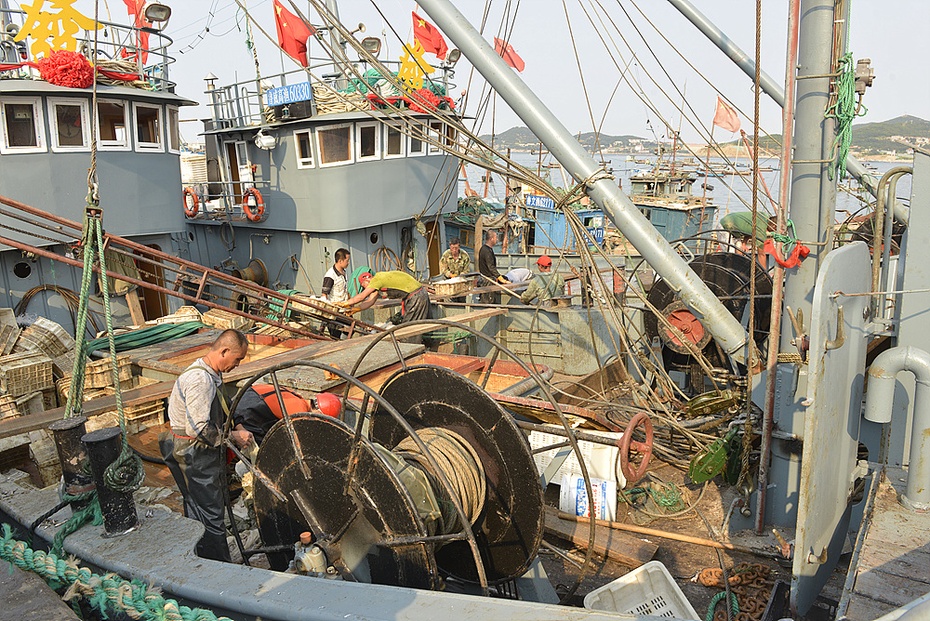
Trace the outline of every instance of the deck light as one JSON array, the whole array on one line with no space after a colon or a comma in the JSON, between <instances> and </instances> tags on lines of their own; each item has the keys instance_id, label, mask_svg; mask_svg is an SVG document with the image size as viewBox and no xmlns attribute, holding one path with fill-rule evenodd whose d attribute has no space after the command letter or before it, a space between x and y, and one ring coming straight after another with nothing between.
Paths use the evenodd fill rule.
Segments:
<instances>
[{"instance_id":1,"label":"deck light","mask_svg":"<svg viewBox=\"0 0 930 621\"><path fill-rule=\"evenodd\" d=\"M446 66L451 67L457 63L461 56L461 52L458 48L454 48L448 52L446 59Z\"/></svg>"},{"instance_id":2,"label":"deck light","mask_svg":"<svg viewBox=\"0 0 930 621\"><path fill-rule=\"evenodd\" d=\"M171 8L167 5L156 2L149 2L144 5L143 13L146 20L162 27L167 23L171 15Z\"/></svg>"},{"instance_id":3,"label":"deck light","mask_svg":"<svg viewBox=\"0 0 930 621\"><path fill-rule=\"evenodd\" d=\"M365 37L361 42L361 47L374 57L378 58L377 57L381 49L382 44L380 39L376 37Z\"/></svg>"}]
</instances>

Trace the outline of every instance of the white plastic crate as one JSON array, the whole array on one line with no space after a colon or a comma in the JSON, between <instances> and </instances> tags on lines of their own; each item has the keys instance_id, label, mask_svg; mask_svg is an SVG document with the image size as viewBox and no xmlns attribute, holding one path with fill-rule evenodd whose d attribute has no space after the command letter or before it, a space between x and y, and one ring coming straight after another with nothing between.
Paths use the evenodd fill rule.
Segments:
<instances>
[{"instance_id":1,"label":"white plastic crate","mask_svg":"<svg viewBox=\"0 0 930 621\"><path fill-rule=\"evenodd\" d=\"M587 594L584 599L585 609L607 611L638 616L646 615L689 620L696 620L700 618L664 565L658 561L650 561L620 578Z\"/></svg>"}]
</instances>

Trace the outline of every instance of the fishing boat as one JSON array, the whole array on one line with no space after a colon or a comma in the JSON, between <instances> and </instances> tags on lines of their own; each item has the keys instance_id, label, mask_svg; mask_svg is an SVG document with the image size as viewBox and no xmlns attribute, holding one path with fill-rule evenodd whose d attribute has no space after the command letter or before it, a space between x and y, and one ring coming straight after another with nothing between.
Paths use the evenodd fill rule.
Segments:
<instances>
[{"instance_id":1,"label":"fishing boat","mask_svg":"<svg viewBox=\"0 0 930 621\"><path fill-rule=\"evenodd\" d=\"M745 258L750 276L738 285L752 290L738 313L729 301L740 292L719 290L701 276L701 267L729 275L731 259L710 255L690 262L673 249L635 204L582 148L449 2L424 0L420 6L509 103L655 272L667 305L642 309L658 318L653 348L627 352L621 370L635 357L654 368L664 346L686 357L693 398L670 418L689 417L691 428L730 422L740 411L747 414L695 462L690 477L716 476L721 448L741 431L748 448L737 469L758 459L753 483L743 479L728 528L794 533L780 548L792 563L788 602L777 614L807 615L840 561L844 545L855 532L851 562L835 615L852 619L919 617L926 608L927 491L930 349L922 319L930 286L921 263L925 240L930 153L916 149L913 169L861 182L880 197L876 225L887 217L908 223L895 276L890 267L891 246L875 231L872 252L860 241L832 249L828 237L834 209L827 168L835 126L823 117L836 67L830 46L841 40L848 20L831 1L791 2L789 45L785 91L768 93L786 107L786 136L795 136L790 212L800 238L814 247L800 265L773 270L767 362L760 360L756 257ZM159 586L167 594L244 617L292 619L465 617L606 618L606 612L554 606L536 557L545 520L539 468L513 414L520 402L490 396L481 386L499 357L500 344L489 344L494 351L481 368L462 360L457 374L429 363L399 368L374 390L359 380L360 362L350 371L314 361L301 363L358 390L354 420L313 414L276 423L252 464L262 535L277 569L293 558L305 575L215 563L192 556L200 531L195 521L160 512L122 536L103 538L108 525L84 528L66 538L63 549L98 567ZM208 134L217 137L217 156L237 162L217 191L185 193L190 247L219 248L212 234L233 253L233 230L258 231L275 216L255 174L277 161L240 158L238 143L281 149L276 122L253 132L240 111L230 117L215 111ZM466 466L434 476L402 478L397 448L407 439L422 450L420 432L456 431L459 453L473 453ZM13 477L3 481L0 508L6 517L51 539L61 524L40 521L59 503L56 489L30 490ZM288 121L311 135L290 147L327 173L327 154L314 149L313 132L335 132L341 146L357 131L377 142L353 113L344 113L342 128L331 128L323 117ZM532 366L525 370L562 424L568 443L580 458L577 442L558 402ZM890 179L912 173L914 181L910 208L885 198ZM487 484L485 502L473 506L471 492L451 491L458 473ZM456 509L450 526L438 530L428 505L437 496ZM272 233L299 243L288 227L306 218L294 204L283 228L267 229L270 247ZM392 350L402 351L396 329L369 338L361 362L386 338ZM291 360L245 377L246 383L302 366ZM614 611L640 615L665 612L615 603ZM313 232L341 236L349 230L323 221ZM914 373L914 386L896 386L899 371ZM721 35L718 43L744 62L747 57ZM44 107L15 101L35 118ZM5 532L4 549L23 549ZM652 396L653 382L642 381L643 395ZM433 141L441 144L449 134L438 128ZM219 91L214 103L237 101ZM786 214L779 213L779 233L784 235ZM789 143L780 169L789 170ZM707 365L709 347L720 364ZM707 20L691 11L690 16L706 28ZM894 393L911 391L906 405ZM632 426L626 440L643 437ZM427 448L420 461L436 461ZM589 406L583 391L572 397ZM262 270L245 268L254 280Z\"/></svg>"}]
</instances>

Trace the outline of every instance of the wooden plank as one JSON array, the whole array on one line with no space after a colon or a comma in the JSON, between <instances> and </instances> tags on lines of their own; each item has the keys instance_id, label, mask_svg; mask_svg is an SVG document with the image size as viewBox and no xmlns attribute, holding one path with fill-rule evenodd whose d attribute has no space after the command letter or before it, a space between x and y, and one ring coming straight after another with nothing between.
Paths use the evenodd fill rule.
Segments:
<instances>
[{"instance_id":1,"label":"wooden plank","mask_svg":"<svg viewBox=\"0 0 930 621\"><path fill-rule=\"evenodd\" d=\"M595 532L594 551L601 555L633 568L639 567L653 558L658 548L656 544L648 542L626 533L612 529L598 527ZM589 532L588 524L563 520L548 511L545 516L545 528L546 532L571 542L575 545L584 548L588 546Z\"/></svg>"},{"instance_id":2,"label":"wooden plank","mask_svg":"<svg viewBox=\"0 0 930 621\"><path fill-rule=\"evenodd\" d=\"M875 569L858 574L856 579L855 592L875 600L889 603L896 606L900 606L926 594L930 589L927 582L897 576Z\"/></svg>"},{"instance_id":3,"label":"wooden plank","mask_svg":"<svg viewBox=\"0 0 930 621\"><path fill-rule=\"evenodd\" d=\"M125 297L130 314L131 319L134 325L139 326L143 325L146 320L141 305L139 294L139 290L133 289L126 293Z\"/></svg>"},{"instance_id":4,"label":"wooden plank","mask_svg":"<svg viewBox=\"0 0 930 621\"><path fill-rule=\"evenodd\" d=\"M876 569L896 576L909 577L925 582L927 586L926 590L930 592L930 552L920 549L904 549L897 547L869 546L860 553L858 568L860 572Z\"/></svg>"},{"instance_id":5,"label":"wooden plank","mask_svg":"<svg viewBox=\"0 0 930 621\"><path fill-rule=\"evenodd\" d=\"M898 607L883 602L879 602L867 597L859 595L853 595L850 600L844 617L850 621L871 621L880 617Z\"/></svg>"},{"instance_id":6,"label":"wooden plank","mask_svg":"<svg viewBox=\"0 0 930 621\"><path fill-rule=\"evenodd\" d=\"M231 372L224 374L225 383L233 383L243 380L268 367L295 360L311 360L350 348L369 344L375 338L372 334L351 339L315 343L242 365ZM64 406L37 414L0 421L0 439L45 428L51 423L64 417ZM144 387L122 391L123 405L137 404L169 397L174 381L166 381ZM109 396L83 402L84 415L92 416L113 409L116 398ZM487 308L458 316L455 320L465 323L477 321L505 313L505 308ZM436 326L411 326L397 331L398 338L410 338L432 331ZM189 342L183 337L172 341L177 350L189 349ZM172 365L167 365L162 371L167 369L179 373ZM199 337L197 341L203 344L203 335L193 335ZM164 352L168 348L160 348Z\"/></svg>"}]
</instances>

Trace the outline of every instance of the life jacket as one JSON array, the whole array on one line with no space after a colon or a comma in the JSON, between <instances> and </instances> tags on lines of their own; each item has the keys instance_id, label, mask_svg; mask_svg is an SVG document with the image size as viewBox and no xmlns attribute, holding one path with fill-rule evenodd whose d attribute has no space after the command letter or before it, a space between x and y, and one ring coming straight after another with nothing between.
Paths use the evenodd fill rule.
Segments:
<instances>
[{"instance_id":1,"label":"life jacket","mask_svg":"<svg viewBox=\"0 0 930 621\"><path fill-rule=\"evenodd\" d=\"M267 384L253 384L252 388L263 400L274 416L279 419L283 418L283 413L273 385ZM311 411L309 403L297 394L285 388L281 388L281 401L283 401L285 409L289 415Z\"/></svg>"}]
</instances>

